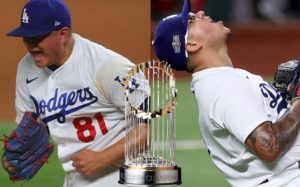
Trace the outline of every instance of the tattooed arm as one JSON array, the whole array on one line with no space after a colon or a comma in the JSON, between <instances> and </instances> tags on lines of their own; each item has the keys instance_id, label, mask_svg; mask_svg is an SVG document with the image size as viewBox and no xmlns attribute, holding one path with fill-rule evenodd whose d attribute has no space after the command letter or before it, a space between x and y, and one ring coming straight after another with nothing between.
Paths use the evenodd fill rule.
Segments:
<instances>
[{"instance_id":1,"label":"tattooed arm","mask_svg":"<svg viewBox=\"0 0 300 187\"><path fill-rule=\"evenodd\" d=\"M275 160L288 150L288 149L295 139L298 134L299 129L300 125L300 99L295 99L289 111L280 119L274 123L269 122L265 122L258 126L247 138L245 142L249 149L259 157L263 160L271 161Z\"/></svg>"}]
</instances>

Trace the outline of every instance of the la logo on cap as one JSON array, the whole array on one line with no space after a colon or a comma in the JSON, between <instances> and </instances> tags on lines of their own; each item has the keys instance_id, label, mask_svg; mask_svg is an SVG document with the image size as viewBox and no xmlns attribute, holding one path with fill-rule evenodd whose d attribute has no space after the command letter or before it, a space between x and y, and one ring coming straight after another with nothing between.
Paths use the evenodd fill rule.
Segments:
<instances>
[{"instance_id":1,"label":"la logo on cap","mask_svg":"<svg viewBox=\"0 0 300 187\"><path fill-rule=\"evenodd\" d=\"M27 14L27 10L28 9L24 8L22 16L22 23L29 23L29 16Z\"/></svg>"}]
</instances>

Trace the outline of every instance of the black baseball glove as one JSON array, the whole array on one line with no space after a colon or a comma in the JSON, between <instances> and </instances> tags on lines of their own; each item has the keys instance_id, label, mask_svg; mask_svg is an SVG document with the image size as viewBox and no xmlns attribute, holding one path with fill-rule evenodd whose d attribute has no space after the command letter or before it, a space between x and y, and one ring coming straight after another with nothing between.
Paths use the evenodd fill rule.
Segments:
<instances>
[{"instance_id":1,"label":"black baseball glove","mask_svg":"<svg viewBox=\"0 0 300 187\"><path fill-rule=\"evenodd\" d=\"M284 93L287 93L288 91L287 89L289 84L292 83L293 79L299 74L299 61L297 60L290 60L286 62L279 65L276 70L273 82L274 87ZM290 96L290 94L287 95Z\"/></svg>"},{"instance_id":2,"label":"black baseball glove","mask_svg":"<svg viewBox=\"0 0 300 187\"><path fill-rule=\"evenodd\" d=\"M54 146L49 141L49 133L47 127L42 123L37 120L34 113L26 112L25 113L20 123L16 129L12 132L10 136L4 139L4 153L2 157L2 163L4 168L8 173L10 179L14 181L19 180L27 180L31 179L46 162L53 151Z\"/></svg>"}]
</instances>

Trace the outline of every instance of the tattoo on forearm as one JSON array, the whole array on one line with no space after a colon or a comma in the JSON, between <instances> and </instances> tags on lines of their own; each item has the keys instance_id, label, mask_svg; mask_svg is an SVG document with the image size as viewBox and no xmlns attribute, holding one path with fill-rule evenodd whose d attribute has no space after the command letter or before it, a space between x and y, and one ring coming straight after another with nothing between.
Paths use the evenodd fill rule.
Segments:
<instances>
[{"instance_id":1,"label":"tattoo on forearm","mask_svg":"<svg viewBox=\"0 0 300 187\"><path fill-rule=\"evenodd\" d=\"M272 124L269 122L267 122L261 125L254 130L248 138L247 141L248 146L255 152L257 153L257 155L264 159L273 158L284 153L294 140L298 133L297 126L296 124L284 122L285 121L281 121L276 124Z\"/></svg>"}]
</instances>

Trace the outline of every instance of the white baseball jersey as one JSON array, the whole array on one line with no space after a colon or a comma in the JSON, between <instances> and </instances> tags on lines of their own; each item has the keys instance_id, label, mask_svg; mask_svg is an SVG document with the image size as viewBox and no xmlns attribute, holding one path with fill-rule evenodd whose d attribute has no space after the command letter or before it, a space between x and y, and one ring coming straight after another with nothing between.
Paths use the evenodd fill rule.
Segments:
<instances>
[{"instance_id":1,"label":"white baseball jersey","mask_svg":"<svg viewBox=\"0 0 300 187\"><path fill-rule=\"evenodd\" d=\"M203 139L208 149L211 158L213 162L224 174L229 183L233 186L240 187L240 186L251 187L258 185L267 179L268 180L277 175L284 173L286 168L296 163L300 160L300 149L296 147L300 145L300 137L298 136L292 148L276 162L272 163L263 161L249 151L244 143L246 139L253 130L265 121L275 121L286 112L288 105L284 98L268 83L264 81L260 76L254 75L244 70L228 67L221 67L217 68L212 68L197 72L192 75L192 87L197 101L199 112L199 124ZM299 167L297 172L300 173Z\"/></svg>"},{"instance_id":2,"label":"white baseball jersey","mask_svg":"<svg viewBox=\"0 0 300 187\"><path fill-rule=\"evenodd\" d=\"M124 91L122 85L123 78L125 78L128 72L134 65L126 58L102 46L83 38L77 34L73 34L75 41L72 53L68 59L64 64L54 71L47 68L40 68L36 67L31 55L27 54L19 63L17 74L16 99L16 107L17 113L16 122L19 123L25 111L32 111L37 113L39 117L48 124L51 136L58 146L58 156L66 173L65 186L88 186L99 185L98 181L105 175L113 170L117 174L120 165L115 165L93 178L87 178L76 172L70 159L71 155L85 148L96 151L101 151L124 137L125 118L124 113ZM137 90L144 90L143 85L147 85L136 82L133 86ZM113 177L113 183L117 184L118 178Z\"/></svg>"}]
</instances>

